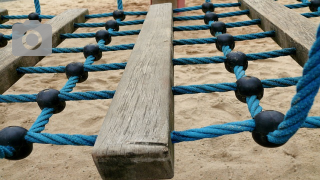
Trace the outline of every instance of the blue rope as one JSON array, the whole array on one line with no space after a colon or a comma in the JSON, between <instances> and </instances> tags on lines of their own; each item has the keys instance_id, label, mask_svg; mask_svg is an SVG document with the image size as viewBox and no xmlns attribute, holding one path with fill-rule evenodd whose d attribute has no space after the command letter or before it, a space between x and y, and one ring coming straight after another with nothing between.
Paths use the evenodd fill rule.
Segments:
<instances>
[{"instance_id":1,"label":"blue rope","mask_svg":"<svg viewBox=\"0 0 320 180\"><path fill-rule=\"evenodd\" d=\"M120 45L110 46L106 46L100 47L101 52L102 51L114 51L125 50L129 50L133 49L134 45L135 44L124 44ZM52 53L78 53L83 52L83 47L76 47L72 48L52 48Z\"/></svg>"},{"instance_id":2,"label":"blue rope","mask_svg":"<svg viewBox=\"0 0 320 180\"><path fill-rule=\"evenodd\" d=\"M305 18L319 17L320 16L320 12L318 10L317 12L303 13L300 15L307 17Z\"/></svg>"},{"instance_id":3,"label":"blue rope","mask_svg":"<svg viewBox=\"0 0 320 180\"><path fill-rule=\"evenodd\" d=\"M81 27L104 27L105 25L105 23L74 23L74 27L78 28ZM139 24L143 24L144 20L135 20L133 21L120 21L120 22L118 21L119 26L135 25Z\"/></svg>"},{"instance_id":4,"label":"blue rope","mask_svg":"<svg viewBox=\"0 0 320 180\"><path fill-rule=\"evenodd\" d=\"M293 4L285 5L287 8L294 9L300 8L307 7L310 5L310 2L306 3Z\"/></svg>"},{"instance_id":5,"label":"blue rope","mask_svg":"<svg viewBox=\"0 0 320 180\"><path fill-rule=\"evenodd\" d=\"M12 25L6 25L0 24L0 29L12 29Z\"/></svg>"},{"instance_id":6,"label":"blue rope","mask_svg":"<svg viewBox=\"0 0 320 180\"><path fill-rule=\"evenodd\" d=\"M45 131L45 125L48 124L50 116L51 117L52 117L54 110L53 108L44 108L41 112L40 114L29 130L29 132L39 133L43 131L44 129Z\"/></svg>"},{"instance_id":7,"label":"blue rope","mask_svg":"<svg viewBox=\"0 0 320 180\"><path fill-rule=\"evenodd\" d=\"M15 150L13 147L7 146L1 146L0 144L0 159L2 159L6 157L10 157L14 155L13 154Z\"/></svg>"},{"instance_id":8,"label":"blue rope","mask_svg":"<svg viewBox=\"0 0 320 180\"><path fill-rule=\"evenodd\" d=\"M4 19L28 19L28 15L5 15L1 17ZM40 15L39 17L42 19L51 19L56 16L50 15Z\"/></svg>"},{"instance_id":9,"label":"blue rope","mask_svg":"<svg viewBox=\"0 0 320 180\"><path fill-rule=\"evenodd\" d=\"M61 33L60 38L90 38L95 37L95 34L97 33L68 33L64 34L62 34ZM112 36L120 36L135 35L139 34L141 30L129 30L127 31L113 31L108 33Z\"/></svg>"},{"instance_id":10,"label":"blue rope","mask_svg":"<svg viewBox=\"0 0 320 180\"><path fill-rule=\"evenodd\" d=\"M172 131L171 134L171 139L172 143L177 143L187 141L193 141L202 139L207 138L213 138L225 135L234 134L236 134L242 132L247 132L245 131L251 132L254 130L255 126L255 121L252 119L248 120L242 121L228 123L224 124L213 125L201 128L185 130L186 131ZM320 117L308 117L302 127L311 128L320 128Z\"/></svg>"},{"instance_id":11,"label":"blue rope","mask_svg":"<svg viewBox=\"0 0 320 180\"><path fill-rule=\"evenodd\" d=\"M300 127L305 121L307 117L308 113L312 106L315 97L319 89L320 79L320 63L319 59L320 55L320 26L316 36L317 37L315 42L311 48L309 54L309 59L304 66L303 75L297 85L297 94L293 98L291 103L291 107L287 113L283 122L279 124L278 128L276 131L269 133L268 138L269 141L276 144L281 144L286 142L297 132Z\"/></svg>"},{"instance_id":12,"label":"blue rope","mask_svg":"<svg viewBox=\"0 0 320 180\"><path fill-rule=\"evenodd\" d=\"M205 44L216 43L216 37L211 37L213 38L207 38L191 39L187 39L173 40L173 45L182 45L199 44ZM245 35L241 35L233 36L235 41L251 40L256 39L269 37L273 37L275 34L275 32L273 31L266 31L268 32L254 33Z\"/></svg>"},{"instance_id":13,"label":"blue rope","mask_svg":"<svg viewBox=\"0 0 320 180\"><path fill-rule=\"evenodd\" d=\"M173 31L187 31L202 30L206 30L210 29L210 25L194 25L192 26L177 26L173 27ZM229 28L240 27L245 26L256 25L261 23L261 20L259 19L255 19L253 20L245 21L229 23L226 23L226 27Z\"/></svg>"},{"instance_id":14,"label":"blue rope","mask_svg":"<svg viewBox=\"0 0 320 180\"><path fill-rule=\"evenodd\" d=\"M249 14L249 10L244 10L240 11L236 11L234 12L222 13L218 14L218 17L221 18L236 16ZM175 21L179 21L196 20L202 20L204 19L204 15L200 15L196 16L188 16L174 17L173 20Z\"/></svg>"},{"instance_id":15,"label":"blue rope","mask_svg":"<svg viewBox=\"0 0 320 180\"><path fill-rule=\"evenodd\" d=\"M219 92L236 91L236 83L220 83L218 84L208 84L198 85L176 86L172 87L173 94L176 95L189 94L206 93ZM87 92L76 92L72 93L64 92L60 92L59 97L60 101L72 101L85 100L108 99L112 99L114 95L115 91L89 91ZM266 79L261 81L264 88L285 87L293 86L297 84L297 83L301 77L287 77L289 78L271 79ZM0 103L14 103L21 102L19 103L28 102L36 102L36 98L37 94L23 94L19 95L0 95Z\"/></svg>"},{"instance_id":16,"label":"blue rope","mask_svg":"<svg viewBox=\"0 0 320 180\"><path fill-rule=\"evenodd\" d=\"M25 139L30 143L52 144L59 145L66 145L85 146L93 146L96 140L97 136L98 135L81 135L77 134L75 135L61 134L57 134L39 133L27 132Z\"/></svg>"},{"instance_id":17,"label":"blue rope","mask_svg":"<svg viewBox=\"0 0 320 180\"><path fill-rule=\"evenodd\" d=\"M39 0L34 0L35 7L36 13L38 13L40 16L41 12L40 4Z\"/></svg>"},{"instance_id":18,"label":"blue rope","mask_svg":"<svg viewBox=\"0 0 320 180\"><path fill-rule=\"evenodd\" d=\"M123 7L122 0L117 0L118 10L123 10Z\"/></svg>"}]
</instances>

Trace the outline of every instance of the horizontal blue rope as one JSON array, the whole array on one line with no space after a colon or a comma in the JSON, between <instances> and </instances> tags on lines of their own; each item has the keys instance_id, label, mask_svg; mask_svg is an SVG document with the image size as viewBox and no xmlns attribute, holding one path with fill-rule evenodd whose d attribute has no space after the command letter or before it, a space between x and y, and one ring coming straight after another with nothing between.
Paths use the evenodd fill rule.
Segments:
<instances>
[{"instance_id":1,"label":"horizontal blue rope","mask_svg":"<svg viewBox=\"0 0 320 180\"><path fill-rule=\"evenodd\" d=\"M183 45L200 44L207 44L216 43L216 37L211 37L213 38L207 38L191 39L187 39L173 40L173 45ZM272 37L275 35L275 31L265 31L267 32L256 33L244 35L241 35L233 36L234 40L237 41L250 40L257 39L261 38Z\"/></svg>"},{"instance_id":2,"label":"horizontal blue rope","mask_svg":"<svg viewBox=\"0 0 320 180\"><path fill-rule=\"evenodd\" d=\"M221 56L215 56L213 57L207 57L183 58L173 59L173 65L177 65L198 64L224 63L225 57ZM296 52L294 48L287 48L285 49L272 51L259 53L246 54L248 60L254 60L271 58L290 55ZM65 73L65 66L58 66L56 67L20 67L16 69L18 73L29 73L27 74L36 73ZM125 68L127 63L123 63L112 63L108 64L92 65L84 65L84 70L89 72L100 71L116 70L123 69Z\"/></svg>"},{"instance_id":3,"label":"horizontal blue rope","mask_svg":"<svg viewBox=\"0 0 320 180\"><path fill-rule=\"evenodd\" d=\"M2 19L28 19L28 15L4 15L0 17L4 18ZM56 16L50 15L40 15L39 17L42 19L51 19Z\"/></svg>"},{"instance_id":4,"label":"horizontal blue rope","mask_svg":"<svg viewBox=\"0 0 320 180\"><path fill-rule=\"evenodd\" d=\"M202 30L206 30L210 29L210 26L208 25L195 25L191 26L177 26L173 27L173 31L187 31ZM256 20L243 21L230 23L226 23L226 27L229 28L239 27L252 25L256 25L261 23L261 20L259 19L254 19Z\"/></svg>"},{"instance_id":5,"label":"horizontal blue rope","mask_svg":"<svg viewBox=\"0 0 320 180\"><path fill-rule=\"evenodd\" d=\"M83 27L104 27L105 25L105 23L74 23L74 27L78 27L76 28ZM119 25L120 26L132 25L143 24L144 20L136 20L132 21L122 21L118 22L120 21L117 22Z\"/></svg>"},{"instance_id":6,"label":"horizontal blue rope","mask_svg":"<svg viewBox=\"0 0 320 180\"><path fill-rule=\"evenodd\" d=\"M219 18L229 17L243 15L249 14L249 10L244 10L240 11L237 11L233 12L223 13L217 14ZM204 15L200 15L196 16L186 16L174 17L173 20L175 21L179 21L196 20L202 20L204 19Z\"/></svg>"},{"instance_id":7,"label":"horizontal blue rope","mask_svg":"<svg viewBox=\"0 0 320 180\"><path fill-rule=\"evenodd\" d=\"M135 44L121 44L123 45L106 46L101 46L100 49L102 51L114 51L125 50L129 50L133 49L134 45ZM78 53L83 52L83 47L76 47L72 48L52 48L52 53Z\"/></svg>"},{"instance_id":8,"label":"horizontal blue rope","mask_svg":"<svg viewBox=\"0 0 320 180\"><path fill-rule=\"evenodd\" d=\"M173 59L173 65L179 65L198 64L206 64L219 63L223 63L226 58L223 56L214 56L212 57L201 57L187 58L183 58ZM277 50L266 52L258 53L246 54L247 58L249 61L261 59L273 58L283 56L287 56L295 53L296 50L293 48L285 48L287 49Z\"/></svg>"},{"instance_id":9,"label":"horizontal blue rope","mask_svg":"<svg viewBox=\"0 0 320 180\"><path fill-rule=\"evenodd\" d=\"M285 7L292 9L303 8L304 7L308 7L310 4L310 2L306 3L293 4L285 5Z\"/></svg>"},{"instance_id":10,"label":"horizontal blue rope","mask_svg":"<svg viewBox=\"0 0 320 180\"><path fill-rule=\"evenodd\" d=\"M61 33L60 38L90 38L95 37L96 33L67 33L66 34L62 34ZM113 31L108 33L112 36L120 36L135 35L139 34L141 30L129 30L127 31Z\"/></svg>"},{"instance_id":11,"label":"horizontal blue rope","mask_svg":"<svg viewBox=\"0 0 320 180\"><path fill-rule=\"evenodd\" d=\"M113 16L113 13L102 13L100 14L96 14L86 15L85 17L86 19L97 18L109 17ZM133 15L145 15L148 13L145 11L140 11L132 12L124 11L125 16L126 15L130 15L128 16Z\"/></svg>"},{"instance_id":12,"label":"horizontal blue rope","mask_svg":"<svg viewBox=\"0 0 320 180\"><path fill-rule=\"evenodd\" d=\"M236 83L220 83L218 84L210 84L196 85L178 86L172 87L173 94L176 95L189 94L206 93L219 92L236 91ZM72 101L85 100L108 99L112 99L114 95L115 91L90 91L86 92L76 92L68 93L62 92L58 95L61 101ZM272 79L268 79L262 80L263 88L286 87L296 85L298 81L301 77L287 77L289 78ZM36 102L36 98L37 94L23 94L19 95L0 95L0 103L7 103L28 102Z\"/></svg>"},{"instance_id":13,"label":"horizontal blue rope","mask_svg":"<svg viewBox=\"0 0 320 180\"><path fill-rule=\"evenodd\" d=\"M222 124L214 125L209 126L201 128L185 130L186 131L172 131L171 133L171 137L172 143L177 143L187 141L193 141L202 139L207 138L213 138L225 135L236 134L242 132L251 132L254 130L255 126L255 121L252 119L249 120L241 121ZM311 128L320 128L320 117L308 117L305 123L300 127Z\"/></svg>"},{"instance_id":14,"label":"horizontal blue rope","mask_svg":"<svg viewBox=\"0 0 320 180\"><path fill-rule=\"evenodd\" d=\"M59 145L65 145L84 146L93 146L96 140L97 136L98 135L83 135L77 134L73 135L63 134L55 134L41 133L27 132L25 139L30 143L50 144Z\"/></svg>"},{"instance_id":15,"label":"horizontal blue rope","mask_svg":"<svg viewBox=\"0 0 320 180\"><path fill-rule=\"evenodd\" d=\"M12 29L12 25L6 25L0 24L0 29Z\"/></svg>"},{"instance_id":16,"label":"horizontal blue rope","mask_svg":"<svg viewBox=\"0 0 320 180\"><path fill-rule=\"evenodd\" d=\"M303 13L300 15L307 17L305 18L319 17L320 16L320 12L318 10L317 12Z\"/></svg>"}]
</instances>

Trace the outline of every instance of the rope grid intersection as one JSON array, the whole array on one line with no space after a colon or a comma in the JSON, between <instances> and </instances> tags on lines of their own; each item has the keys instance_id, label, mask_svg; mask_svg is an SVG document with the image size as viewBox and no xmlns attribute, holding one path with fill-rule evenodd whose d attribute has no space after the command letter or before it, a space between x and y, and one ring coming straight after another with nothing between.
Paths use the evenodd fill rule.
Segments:
<instances>
[{"instance_id":1,"label":"rope grid intersection","mask_svg":"<svg viewBox=\"0 0 320 180\"><path fill-rule=\"evenodd\" d=\"M287 142L297 131L300 127L311 128L320 128L320 117L306 117L313 103L315 96L319 90L320 78L320 65L317 61L320 56L320 27L317 33L317 39L312 48L309 54L310 59L305 65L302 77L271 79L262 80L261 82L264 88L285 87L297 85L297 93L292 101L290 110L287 113L283 122L279 125L277 130L268 134L268 140L273 143L280 144ZM30 143L54 144L59 145L70 145L93 146L98 135L86 135L74 134L76 135L42 133L54 112L54 108L44 108L25 136L25 140ZM234 134L246 131L252 132L255 127L255 121L252 119L247 120L223 124L207 126L202 128L171 132L171 139L173 143L198 140L205 138L211 138L229 134ZM59 98L60 101L92 100L101 99L112 99L116 91L102 91L72 92L79 80L79 76L71 76L60 91ZM218 84L211 84L180 86L171 87L174 95L220 92L234 91L238 88L236 83L222 83ZM223 46L222 49L224 56L184 58L173 59L173 65L224 63L227 55L233 50L228 46ZM115 70L124 69L127 63L119 63L92 65L96 58L91 55L86 58L84 65L84 71L89 72ZM291 55L295 53L295 48L288 48L284 49L260 53L246 54L247 59L250 61ZM58 66L56 67L21 67L17 68L17 73L65 73L66 66ZM35 102L37 94L21 94L19 95L0 95L0 103ZM217 36L212 38L172 40L174 46L180 45L203 44L217 43ZM235 41L240 41L271 37L275 35L274 31L264 32L233 36ZM254 95L246 98L247 105L252 118L263 110L259 103L258 97ZM125 44L110 46L106 46L104 41L102 39L97 43L100 51L111 51L128 50L133 49L134 44ZM208 30L213 22L212 21L207 25L185 26L177 26L172 29L175 31L183 31ZM229 23L225 24L227 28L239 27L260 24L259 18L254 20ZM52 48L52 53L77 53L85 51L83 47L76 47L72 48ZM60 38L90 38L95 37L96 33L80 33L76 34L61 34ZM15 149L9 146L0 146L0 158L10 157L14 155ZM109 29L110 36L123 36L140 34L140 30L118 31L113 31ZM249 10L238 11L218 14L219 19L220 18L249 14ZM39 14L41 19L51 19L55 16L41 14L41 9L39 0L34 0L35 12ZM173 18L174 21L178 21L197 20L204 19L204 15L196 16L182 16ZM237 80L246 76L245 71L243 66L234 66L234 73ZM106 23L75 23L74 27L104 27ZM288 8L293 9L307 7L311 4L308 0L302 0L302 3L296 4L284 5ZM144 20L122 21L116 21L121 26L126 26L130 25L143 24ZM108 17L113 16L113 13L104 13L100 14L85 15L85 19ZM196 6L176 9L173 10L174 13L197 10L201 9L201 6ZM6 15L0 17L3 19L27 19L28 15ZM214 7L238 7L241 3L225 3L223 4L214 4ZM308 18L320 16L319 8L317 12L305 13L300 14ZM124 15L146 15L147 11L128 12L124 11ZM123 10L122 0L117 0L118 10ZM12 29L12 25L0 25L1 29ZM4 35L3 38L7 40L11 40L13 35ZM217 31L216 36L223 33Z\"/></svg>"}]
</instances>

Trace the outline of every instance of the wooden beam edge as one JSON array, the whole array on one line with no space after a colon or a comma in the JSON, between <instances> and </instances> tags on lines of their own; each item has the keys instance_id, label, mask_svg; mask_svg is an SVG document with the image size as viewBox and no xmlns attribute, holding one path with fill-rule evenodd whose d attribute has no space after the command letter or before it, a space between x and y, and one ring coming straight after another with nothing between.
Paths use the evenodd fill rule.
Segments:
<instances>
[{"instance_id":1,"label":"wooden beam edge","mask_svg":"<svg viewBox=\"0 0 320 180\"><path fill-rule=\"evenodd\" d=\"M248 16L252 19L260 19L261 21L260 28L266 31L274 31L277 33L273 39L280 47L285 48L296 48L296 54L290 55L302 68L308 59L308 54L310 49L316 38L315 37L317 30L316 24L312 22L298 13L293 11L278 3L271 0L240 0L241 5L240 7L242 10L249 9L250 13ZM265 8L269 8L269 4L274 12L275 13L267 13ZM281 14L281 18L279 15L276 19L277 14Z\"/></svg>"},{"instance_id":2,"label":"wooden beam edge","mask_svg":"<svg viewBox=\"0 0 320 180\"><path fill-rule=\"evenodd\" d=\"M12 53L12 42L9 42L6 47L0 49L0 54L2 55L0 58L0 77L2 77L0 80L0 94L2 94L8 89L17 81L24 75L17 73L16 68L21 67L28 67L33 66L43 59L45 56L14 56ZM74 32L77 28L74 28L74 23L82 23L86 21L85 16L89 13L87 9L74 9L72 10L68 10L64 12L50 20L46 24L52 25L52 47L57 47L64 39L60 39L60 34L65 33L70 33ZM40 42L32 49L36 49L40 46L41 42ZM64 17L68 15L70 17ZM64 22L64 24L60 24Z\"/></svg>"}]
</instances>

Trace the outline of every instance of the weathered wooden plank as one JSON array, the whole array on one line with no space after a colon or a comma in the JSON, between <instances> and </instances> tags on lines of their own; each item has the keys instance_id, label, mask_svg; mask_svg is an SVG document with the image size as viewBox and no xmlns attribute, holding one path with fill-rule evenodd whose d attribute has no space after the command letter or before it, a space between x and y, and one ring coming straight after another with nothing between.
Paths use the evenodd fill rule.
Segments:
<instances>
[{"instance_id":1,"label":"weathered wooden plank","mask_svg":"<svg viewBox=\"0 0 320 180\"><path fill-rule=\"evenodd\" d=\"M166 4L152 5L149 10L145 21L134 48L131 54L126 67L100 131L92 153L94 161L100 174L103 179L160 179L173 177L173 147L170 137L170 133L173 129L173 95L171 90L173 83L173 66L172 62L173 52L172 40L173 36L172 28L173 24L172 13L172 4L168 3Z\"/></svg>"},{"instance_id":2,"label":"weathered wooden plank","mask_svg":"<svg viewBox=\"0 0 320 180\"><path fill-rule=\"evenodd\" d=\"M168 3L172 3L172 5L173 9L177 8L178 4L178 0L151 0L151 4L157 4Z\"/></svg>"},{"instance_id":3,"label":"weathered wooden plank","mask_svg":"<svg viewBox=\"0 0 320 180\"><path fill-rule=\"evenodd\" d=\"M2 19L2 17L1 16L6 15L8 15L8 13L7 9L1 9L0 7L0 25L1 24L8 21L8 19Z\"/></svg>"},{"instance_id":4,"label":"weathered wooden plank","mask_svg":"<svg viewBox=\"0 0 320 180\"><path fill-rule=\"evenodd\" d=\"M41 56L14 56L12 53L12 44L10 41L6 47L0 49L0 55L1 53L0 60L0 93L3 93L15 83L18 79L22 77L23 74L18 74L16 70L17 67L22 67L33 66L45 57ZM72 10L68 10L55 17L47 22L46 24L50 24L52 27L52 47L57 47L64 39L60 39L60 34L65 33L70 33L75 32L74 23L81 23L86 21L84 16L88 14L88 9L74 9ZM31 49L37 49L41 45L41 41L39 40L38 44ZM25 40L23 43L26 44ZM32 33L32 31L27 33Z\"/></svg>"},{"instance_id":5,"label":"weathered wooden plank","mask_svg":"<svg viewBox=\"0 0 320 180\"><path fill-rule=\"evenodd\" d=\"M250 11L249 17L253 19L260 19L261 23L260 27L265 31L269 31L273 30L277 33L273 39L283 48L288 48L292 47L296 48L296 54L291 56L302 66L305 64L308 59L308 53L310 49L316 38L317 25L312 22L299 14L272 0L240 0L241 4L241 9L249 9Z\"/></svg>"}]
</instances>

